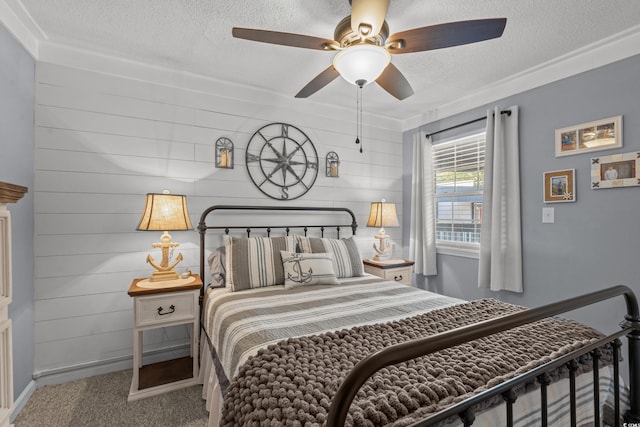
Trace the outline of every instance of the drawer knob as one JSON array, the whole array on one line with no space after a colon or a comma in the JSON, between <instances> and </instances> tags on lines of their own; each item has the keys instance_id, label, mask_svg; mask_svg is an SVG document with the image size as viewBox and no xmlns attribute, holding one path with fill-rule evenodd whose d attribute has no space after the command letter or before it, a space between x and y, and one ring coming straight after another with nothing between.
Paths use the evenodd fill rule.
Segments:
<instances>
[{"instance_id":1,"label":"drawer knob","mask_svg":"<svg viewBox=\"0 0 640 427\"><path fill-rule=\"evenodd\" d=\"M170 311L167 311L163 313L163 309L164 310L162 306L158 307L157 311L158 313L158 315L167 315L175 312L175 306L173 305L172 304L169 308Z\"/></svg>"},{"instance_id":2,"label":"drawer knob","mask_svg":"<svg viewBox=\"0 0 640 427\"><path fill-rule=\"evenodd\" d=\"M398 276L394 276L394 280L397 281L401 281L403 280L403 276L401 275L396 275Z\"/></svg>"}]
</instances>

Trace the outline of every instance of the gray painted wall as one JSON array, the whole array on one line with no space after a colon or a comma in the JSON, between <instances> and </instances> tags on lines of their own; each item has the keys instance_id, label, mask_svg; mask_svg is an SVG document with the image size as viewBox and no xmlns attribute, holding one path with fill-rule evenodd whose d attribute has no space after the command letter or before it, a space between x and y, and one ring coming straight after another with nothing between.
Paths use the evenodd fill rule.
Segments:
<instances>
[{"instance_id":1,"label":"gray painted wall","mask_svg":"<svg viewBox=\"0 0 640 427\"><path fill-rule=\"evenodd\" d=\"M616 284L626 284L640 296L640 266L638 250L640 231L637 218L640 207L640 187L590 190L590 157L640 150L640 86L637 79L640 74L640 56L636 56L501 100L491 105L475 109L404 133L404 178L404 222L408 225L411 196L411 141L415 132L431 132L486 115L487 108L520 105L520 159L523 257L524 265L524 293L492 292L477 288L478 260L438 254L438 276L430 278L417 277L418 286L465 299L491 297L526 306L536 306ZM555 129L609 117L623 115L623 148L555 158L554 133ZM577 201L573 203L544 204L542 200L542 172L575 168ZM570 315L580 321L588 321L601 330L615 330L625 305L620 301L604 304ZM434 136L435 141L449 138L483 128L484 122ZM542 224L542 208L546 206L555 208L555 224ZM407 226L403 232L404 251L408 254L409 231Z\"/></svg>"},{"instance_id":2,"label":"gray painted wall","mask_svg":"<svg viewBox=\"0 0 640 427\"><path fill-rule=\"evenodd\" d=\"M33 240L34 230L34 87L35 61L23 48L1 25L0 27L0 181L26 186L30 189L25 197L15 204L7 205L12 218L12 240L13 246L12 259L13 296L9 309L9 316L12 320L13 336L13 363L14 399L18 397L32 380L34 361L34 248Z\"/></svg>"}]
</instances>

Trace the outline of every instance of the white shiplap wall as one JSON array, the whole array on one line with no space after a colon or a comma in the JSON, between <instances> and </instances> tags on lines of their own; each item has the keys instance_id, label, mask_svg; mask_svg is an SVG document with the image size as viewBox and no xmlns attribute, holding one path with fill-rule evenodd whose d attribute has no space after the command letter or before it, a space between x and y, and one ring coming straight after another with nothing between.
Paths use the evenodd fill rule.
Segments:
<instances>
[{"instance_id":1,"label":"white shiplap wall","mask_svg":"<svg viewBox=\"0 0 640 427\"><path fill-rule=\"evenodd\" d=\"M158 256L151 247L161 233L135 232L146 193L168 189L173 193L187 195L192 222L197 225L201 211L214 204L281 204L315 206L345 206L355 211L360 228L358 234L365 258L372 255L370 247L376 230L365 227L370 202L384 198L402 208L402 133L392 125L365 115L365 153L360 155L353 136L355 113L327 114L309 109L303 101L274 99L274 104L219 95L209 91L159 84L39 61L36 74L35 233L36 268L35 299L35 376L43 382L57 374L114 363L129 364L132 352L132 301L126 292L132 279L151 273L144 260L148 252ZM263 196L251 183L243 163L246 144L257 128L272 122L287 122L300 128L313 140L322 163L315 186L300 199L282 203ZM155 331L145 336L145 351L183 346L187 341L185 328ZM235 143L235 169L223 170L214 168L214 141L224 135ZM181 266L198 270L197 251L198 233L194 231L172 233L186 259ZM335 151L341 156L340 179L324 177L324 157L328 151ZM387 230L400 248L401 230Z\"/></svg>"}]
</instances>

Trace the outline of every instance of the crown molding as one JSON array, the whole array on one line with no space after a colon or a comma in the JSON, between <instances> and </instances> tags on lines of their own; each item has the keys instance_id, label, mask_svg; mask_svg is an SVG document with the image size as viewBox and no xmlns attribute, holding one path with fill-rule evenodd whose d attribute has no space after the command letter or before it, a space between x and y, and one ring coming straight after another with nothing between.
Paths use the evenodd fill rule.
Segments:
<instances>
[{"instance_id":1,"label":"crown molding","mask_svg":"<svg viewBox=\"0 0 640 427\"><path fill-rule=\"evenodd\" d=\"M484 87L469 95L430 111L406 120L402 124L403 131L411 130L423 125L491 103L528 90L532 89L606 65L632 56L640 54L640 24L627 30L606 38L565 55L539 65Z\"/></svg>"},{"instance_id":2,"label":"crown molding","mask_svg":"<svg viewBox=\"0 0 640 427\"><path fill-rule=\"evenodd\" d=\"M6 29L27 51L34 59L38 59L40 41L46 39L46 37L40 28L35 22L19 0L0 0L0 22Z\"/></svg>"}]
</instances>

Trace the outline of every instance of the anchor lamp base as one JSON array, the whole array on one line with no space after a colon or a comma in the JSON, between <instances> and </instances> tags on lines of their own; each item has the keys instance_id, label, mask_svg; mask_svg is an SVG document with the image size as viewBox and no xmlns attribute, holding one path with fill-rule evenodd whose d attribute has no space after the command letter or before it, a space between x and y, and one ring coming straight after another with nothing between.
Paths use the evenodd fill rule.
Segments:
<instances>
[{"instance_id":1,"label":"anchor lamp base","mask_svg":"<svg viewBox=\"0 0 640 427\"><path fill-rule=\"evenodd\" d=\"M373 246L374 250L375 250L376 254L372 260L378 261L382 260L389 259L390 255L389 250L392 247L388 241L389 236L385 234L383 228L380 233L374 236L375 238L379 240L379 246L378 248L374 242Z\"/></svg>"},{"instance_id":2,"label":"anchor lamp base","mask_svg":"<svg viewBox=\"0 0 640 427\"><path fill-rule=\"evenodd\" d=\"M171 237L169 233L165 231L161 238L161 243L153 243L152 248L161 248L162 259L159 264L148 254L146 261L157 270L152 273L152 274L148 281L154 282L161 281L176 280L180 278L180 275L175 271L174 267L183 260L183 255L179 252L174 261L170 263L170 252L180 244L171 241Z\"/></svg>"}]
</instances>

